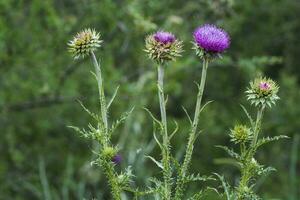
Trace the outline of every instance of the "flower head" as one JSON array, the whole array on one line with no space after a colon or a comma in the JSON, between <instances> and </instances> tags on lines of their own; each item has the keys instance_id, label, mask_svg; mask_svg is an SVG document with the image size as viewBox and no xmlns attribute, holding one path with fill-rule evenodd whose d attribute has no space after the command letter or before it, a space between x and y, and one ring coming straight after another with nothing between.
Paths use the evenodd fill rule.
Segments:
<instances>
[{"instance_id":1,"label":"flower head","mask_svg":"<svg viewBox=\"0 0 300 200\"><path fill-rule=\"evenodd\" d=\"M122 156L120 154L116 154L112 159L112 162L117 165L121 163L122 161Z\"/></svg>"},{"instance_id":2,"label":"flower head","mask_svg":"<svg viewBox=\"0 0 300 200\"><path fill-rule=\"evenodd\" d=\"M252 134L251 129L244 125L237 125L232 129L230 134L231 140L232 141L237 144L240 143L245 143L250 140L252 139Z\"/></svg>"},{"instance_id":3,"label":"flower head","mask_svg":"<svg viewBox=\"0 0 300 200\"><path fill-rule=\"evenodd\" d=\"M176 38L172 33L161 31L159 31L155 33L146 37L146 48L145 50L148 54L149 58L153 59L154 60L160 64L164 64L166 62L174 60L178 57L181 56L182 48L182 42L176 39Z\"/></svg>"},{"instance_id":4,"label":"flower head","mask_svg":"<svg viewBox=\"0 0 300 200\"><path fill-rule=\"evenodd\" d=\"M210 55L211 56L215 56L225 51L230 45L230 38L227 32L226 32L222 29L219 28L214 25L208 24L201 26L196 29L193 34L195 46L196 51L197 49L197 54L200 56L206 56Z\"/></svg>"},{"instance_id":5,"label":"flower head","mask_svg":"<svg viewBox=\"0 0 300 200\"><path fill-rule=\"evenodd\" d=\"M76 34L73 39L68 43L69 49L69 50L73 55L75 59L82 58L89 55L90 53L94 51L101 46L102 40L100 40L100 34L95 31L95 30L90 29L86 29Z\"/></svg>"},{"instance_id":6,"label":"flower head","mask_svg":"<svg viewBox=\"0 0 300 200\"><path fill-rule=\"evenodd\" d=\"M171 33L167 32L159 31L155 33L154 36L153 36L156 41L164 44L171 43L172 43L176 40L175 36Z\"/></svg>"},{"instance_id":7,"label":"flower head","mask_svg":"<svg viewBox=\"0 0 300 200\"><path fill-rule=\"evenodd\" d=\"M279 97L277 95L279 88L275 82L273 80L265 78L258 78L251 82L250 81L250 86L247 90L246 92L247 94L247 99L250 100L251 104L253 104L256 106L264 106L268 105L270 108L272 104L275 104L275 101L279 99Z\"/></svg>"}]
</instances>

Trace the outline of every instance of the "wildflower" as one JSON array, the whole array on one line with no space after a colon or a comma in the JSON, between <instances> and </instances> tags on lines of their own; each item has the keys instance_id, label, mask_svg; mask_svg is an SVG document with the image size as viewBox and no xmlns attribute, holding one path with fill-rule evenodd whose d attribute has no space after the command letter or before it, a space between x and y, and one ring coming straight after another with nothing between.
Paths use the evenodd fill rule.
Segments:
<instances>
[{"instance_id":1,"label":"wildflower","mask_svg":"<svg viewBox=\"0 0 300 200\"><path fill-rule=\"evenodd\" d=\"M122 156L120 154L116 154L114 157L113 155L112 162L117 165L121 163L122 161Z\"/></svg>"},{"instance_id":2,"label":"wildflower","mask_svg":"<svg viewBox=\"0 0 300 200\"><path fill-rule=\"evenodd\" d=\"M279 99L279 97L277 95L279 88L275 82L273 80L265 78L258 78L256 79L250 83L250 88L248 88L246 92L247 94L247 98L250 102L256 106L264 106L268 105L270 108L272 104L275 104L275 101Z\"/></svg>"},{"instance_id":3,"label":"wildflower","mask_svg":"<svg viewBox=\"0 0 300 200\"><path fill-rule=\"evenodd\" d=\"M176 38L172 33L161 31L159 31L155 33L146 37L146 48L145 50L148 54L149 58L154 60L160 64L164 64L166 62L175 60L177 57L181 56L182 50L182 42L176 39Z\"/></svg>"},{"instance_id":4,"label":"wildflower","mask_svg":"<svg viewBox=\"0 0 300 200\"><path fill-rule=\"evenodd\" d=\"M69 49L75 59L82 58L89 55L90 53L94 51L101 46L102 40L100 40L100 34L95 31L95 30L90 29L86 29L76 34L73 39L68 43Z\"/></svg>"},{"instance_id":5,"label":"wildflower","mask_svg":"<svg viewBox=\"0 0 300 200\"><path fill-rule=\"evenodd\" d=\"M231 140L232 141L237 144L240 143L245 143L250 140L252 139L252 133L251 131L247 126L243 125L237 125L232 129L230 134Z\"/></svg>"},{"instance_id":6,"label":"wildflower","mask_svg":"<svg viewBox=\"0 0 300 200\"><path fill-rule=\"evenodd\" d=\"M196 29L193 34L195 47L194 47L196 50L196 54L202 58L206 57L210 57L212 58L218 56L226 50L230 45L230 38L227 32L226 32L222 29L219 28L214 25L208 24L201 26Z\"/></svg>"}]
</instances>

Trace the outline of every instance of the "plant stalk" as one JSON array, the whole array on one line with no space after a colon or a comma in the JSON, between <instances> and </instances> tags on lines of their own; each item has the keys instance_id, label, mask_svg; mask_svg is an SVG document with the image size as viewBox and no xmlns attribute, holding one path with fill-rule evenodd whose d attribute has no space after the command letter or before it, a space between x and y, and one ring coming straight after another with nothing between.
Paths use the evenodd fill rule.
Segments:
<instances>
[{"instance_id":1,"label":"plant stalk","mask_svg":"<svg viewBox=\"0 0 300 200\"><path fill-rule=\"evenodd\" d=\"M104 129L105 135L104 140L100 141L99 141L103 147L104 148L108 146L109 146L108 126L107 111L107 105L106 103L104 90L103 81L101 73L101 68L96 58L95 53L91 52L92 61L95 68L95 73L97 81L99 94L100 103L101 115L102 124L104 125ZM99 162L102 167L104 172L105 173L111 188L111 194L113 199L116 200L121 200L121 190L117 179L117 175L115 172L113 164L108 160L105 158L101 158L104 160Z\"/></svg>"},{"instance_id":2,"label":"plant stalk","mask_svg":"<svg viewBox=\"0 0 300 200\"><path fill-rule=\"evenodd\" d=\"M258 135L260 131L262 119L264 110L265 107L263 106L258 110L257 115L257 117L254 129L254 136L252 142L252 147L255 147L256 144L258 139Z\"/></svg>"},{"instance_id":3,"label":"plant stalk","mask_svg":"<svg viewBox=\"0 0 300 200\"><path fill-rule=\"evenodd\" d=\"M253 128L254 132L253 140L252 141L251 145L248 150L248 152L249 153L245 154L245 161L244 168L241 169L241 179L239 183L239 185L237 189L237 196L238 200L242 200L243 198L243 188L248 187L249 180L251 179L251 165L252 159L254 155L256 150L256 146L258 138L259 133L261 128L261 124L263 116L264 109L265 107L263 106L259 108L257 112L257 116L255 124Z\"/></svg>"},{"instance_id":4,"label":"plant stalk","mask_svg":"<svg viewBox=\"0 0 300 200\"><path fill-rule=\"evenodd\" d=\"M185 177L188 173L188 168L191 161L192 156L193 152L195 138L196 136L199 119L201 108L202 99L205 86L207 72L208 64L208 59L203 59L203 66L202 70L201 81L198 92L196 105L194 117L191 131L189 135L188 143L186 149L184 160L182 167L179 171L178 177L177 179L175 197L176 200L180 200L182 198L184 190L184 179Z\"/></svg>"},{"instance_id":5,"label":"plant stalk","mask_svg":"<svg viewBox=\"0 0 300 200\"><path fill-rule=\"evenodd\" d=\"M160 108L161 115L161 119L163 135L162 160L163 166L164 186L164 195L163 199L168 200L171 198L171 174L172 176L170 165L170 148L169 150L170 143L167 128L167 127L166 106L165 108L166 103L164 95L164 66L159 65L158 68L158 92Z\"/></svg>"},{"instance_id":6,"label":"plant stalk","mask_svg":"<svg viewBox=\"0 0 300 200\"><path fill-rule=\"evenodd\" d=\"M99 64L95 55L92 51L91 53L92 59L93 64L95 68L95 72L98 85L99 96L100 100L101 110L102 121L104 125L105 129L106 134L108 130L107 110L107 108L106 103L104 90L103 85L103 81L101 73L101 69L100 64Z\"/></svg>"}]
</instances>

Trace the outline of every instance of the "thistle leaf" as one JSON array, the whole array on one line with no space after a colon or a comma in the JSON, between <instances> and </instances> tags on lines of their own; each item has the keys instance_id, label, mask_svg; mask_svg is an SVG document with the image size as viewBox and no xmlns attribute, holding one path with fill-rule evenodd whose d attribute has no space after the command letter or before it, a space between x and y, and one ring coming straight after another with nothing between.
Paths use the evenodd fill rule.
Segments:
<instances>
[{"instance_id":1,"label":"thistle leaf","mask_svg":"<svg viewBox=\"0 0 300 200\"><path fill-rule=\"evenodd\" d=\"M182 106L182 108L184 111L186 115L187 116L190 123L192 126L192 121L190 116L185 108L185 107Z\"/></svg>"},{"instance_id":2,"label":"thistle leaf","mask_svg":"<svg viewBox=\"0 0 300 200\"><path fill-rule=\"evenodd\" d=\"M127 119L134 109L134 106L131 110L124 113L123 113L121 117L112 124L110 131L110 133L113 133L116 129L117 128L118 128L120 124L121 124Z\"/></svg>"},{"instance_id":3,"label":"thistle leaf","mask_svg":"<svg viewBox=\"0 0 300 200\"><path fill-rule=\"evenodd\" d=\"M163 169L163 165L158 161L154 158L150 156L145 156L148 158L152 160L159 168Z\"/></svg>"},{"instance_id":4,"label":"thistle leaf","mask_svg":"<svg viewBox=\"0 0 300 200\"><path fill-rule=\"evenodd\" d=\"M112 97L107 106L107 111L109 109L115 98L118 92L118 90L120 86L116 86L118 87L116 88Z\"/></svg>"},{"instance_id":5,"label":"thistle leaf","mask_svg":"<svg viewBox=\"0 0 300 200\"><path fill-rule=\"evenodd\" d=\"M172 138L178 130L179 128L178 129L178 124L174 119L175 127L175 128L171 135L169 137L170 141Z\"/></svg>"},{"instance_id":6,"label":"thistle leaf","mask_svg":"<svg viewBox=\"0 0 300 200\"><path fill-rule=\"evenodd\" d=\"M218 145L215 147L220 148L224 150L232 157L238 160L239 162L241 160L241 156L237 153L225 146Z\"/></svg>"},{"instance_id":7,"label":"thistle leaf","mask_svg":"<svg viewBox=\"0 0 300 200\"><path fill-rule=\"evenodd\" d=\"M214 173L218 178L221 182L222 186L223 189L226 196L226 198L227 200L231 200L232 199L231 194L231 190L230 186L226 181L224 177L225 176L222 176L216 173Z\"/></svg>"},{"instance_id":8,"label":"thistle leaf","mask_svg":"<svg viewBox=\"0 0 300 200\"><path fill-rule=\"evenodd\" d=\"M243 105L240 105L243 110L248 118L252 127L256 126L255 125L253 118L251 116L247 110Z\"/></svg>"},{"instance_id":9,"label":"thistle leaf","mask_svg":"<svg viewBox=\"0 0 300 200\"><path fill-rule=\"evenodd\" d=\"M207 105L213 102L212 100L207 102L201 107L200 112L201 113Z\"/></svg>"},{"instance_id":10,"label":"thistle leaf","mask_svg":"<svg viewBox=\"0 0 300 200\"><path fill-rule=\"evenodd\" d=\"M259 140L258 141L256 147L257 148L265 144L269 143L273 141L276 141L280 139L286 139L290 137L283 135L278 135L280 136L270 137L266 137Z\"/></svg>"},{"instance_id":11,"label":"thistle leaf","mask_svg":"<svg viewBox=\"0 0 300 200\"><path fill-rule=\"evenodd\" d=\"M163 126L161 122L156 118L154 116L149 109L145 108L142 108L146 111L147 111L150 116L153 120L155 122L160 125L160 128L163 129Z\"/></svg>"},{"instance_id":12,"label":"thistle leaf","mask_svg":"<svg viewBox=\"0 0 300 200\"><path fill-rule=\"evenodd\" d=\"M78 102L85 111L94 119L98 122L100 121L99 116L96 114L92 112L84 106L84 104L79 100L77 100Z\"/></svg>"}]
</instances>

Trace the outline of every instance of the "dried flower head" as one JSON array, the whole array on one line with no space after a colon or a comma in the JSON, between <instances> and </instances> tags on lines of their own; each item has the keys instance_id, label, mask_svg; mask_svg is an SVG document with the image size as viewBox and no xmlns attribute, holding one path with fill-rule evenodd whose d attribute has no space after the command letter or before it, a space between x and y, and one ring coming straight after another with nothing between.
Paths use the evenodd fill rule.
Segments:
<instances>
[{"instance_id":1,"label":"dried flower head","mask_svg":"<svg viewBox=\"0 0 300 200\"><path fill-rule=\"evenodd\" d=\"M148 54L149 58L153 59L154 60L160 64L164 64L166 62L174 60L178 57L181 56L182 50L182 42L176 39L176 38L173 34L168 32L159 31L155 33L146 37L146 48L145 50Z\"/></svg>"},{"instance_id":2,"label":"dried flower head","mask_svg":"<svg viewBox=\"0 0 300 200\"><path fill-rule=\"evenodd\" d=\"M211 58L219 56L222 53L230 46L230 38L227 32L226 32L222 29L219 28L214 25L208 24L201 26L196 29L193 34L195 47L194 47L196 50L196 54L202 58L206 57Z\"/></svg>"},{"instance_id":3,"label":"dried flower head","mask_svg":"<svg viewBox=\"0 0 300 200\"><path fill-rule=\"evenodd\" d=\"M230 135L232 141L237 144L240 143L245 143L250 140L251 140L253 135L252 134L251 129L244 125L236 125L231 131L229 135Z\"/></svg>"},{"instance_id":4,"label":"dried flower head","mask_svg":"<svg viewBox=\"0 0 300 200\"><path fill-rule=\"evenodd\" d=\"M95 30L90 29L86 29L76 34L73 39L68 43L69 49L75 59L82 58L89 55L90 53L94 51L101 46L102 40L100 40L100 34L95 31Z\"/></svg>"},{"instance_id":5,"label":"dried flower head","mask_svg":"<svg viewBox=\"0 0 300 200\"><path fill-rule=\"evenodd\" d=\"M273 106L271 105L276 103L274 102L280 98L277 95L279 88L275 82L273 80L265 78L258 78L251 82L250 81L250 86L247 90L246 92L247 94L247 98L250 102L256 106L263 106L263 107L267 105L270 107Z\"/></svg>"}]
</instances>

